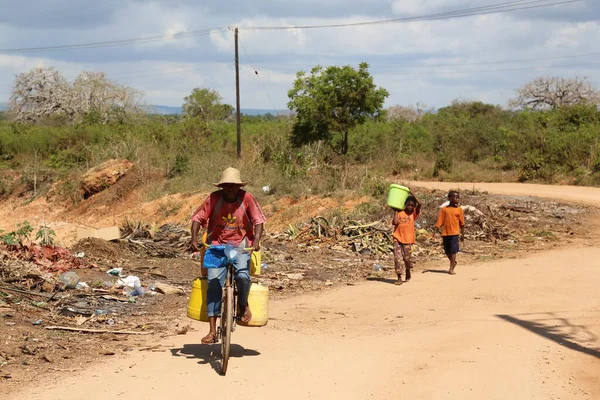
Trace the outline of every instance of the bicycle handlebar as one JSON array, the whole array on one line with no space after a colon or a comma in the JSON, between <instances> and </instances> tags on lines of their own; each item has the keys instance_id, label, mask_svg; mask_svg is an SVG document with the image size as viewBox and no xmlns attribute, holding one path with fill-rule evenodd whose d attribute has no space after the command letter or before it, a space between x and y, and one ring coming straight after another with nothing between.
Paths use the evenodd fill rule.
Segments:
<instances>
[{"instance_id":1,"label":"bicycle handlebar","mask_svg":"<svg viewBox=\"0 0 600 400\"><path fill-rule=\"evenodd\" d=\"M226 245L210 245L206 243L200 243L198 244L208 249L209 248L216 246L228 246ZM244 251L250 252L254 250L254 248L252 247L248 247L246 248L242 248L243 252ZM232 246L232 247L239 248L239 247Z\"/></svg>"}]
</instances>

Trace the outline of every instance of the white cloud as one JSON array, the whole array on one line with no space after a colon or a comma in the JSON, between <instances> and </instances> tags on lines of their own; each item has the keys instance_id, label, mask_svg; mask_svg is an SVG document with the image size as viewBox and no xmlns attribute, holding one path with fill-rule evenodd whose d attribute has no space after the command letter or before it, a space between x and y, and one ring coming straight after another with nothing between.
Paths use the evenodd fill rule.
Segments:
<instances>
[{"instance_id":1,"label":"white cloud","mask_svg":"<svg viewBox=\"0 0 600 400\"><path fill-rule=\"evenodd\" d=\"M592 51L597 50L597 43L600 36L600 23L596 22L588 22L584 23L580 23L564 24L550 35L545 42L544 47L550 50L563 52Z\"/></svg>"},{"instance_id":2,"label":"white cloud","mask_svg":"<svg viewBox=\"0 0 600 400\"><path fill-rule=\"evenodd\" d=\"M314 29L250 30L249 27L348 23L390 18L390 12L399 17L455 10L497 3L493 0L378 0L376 6L379 14L372 16L370 2L357 0L349 2L337 15L354 15L349 17L330 17L315 7L300 14L302 6L314 5L316 0L298 0L294 7L281 7L270 16L265 12L274 3L255 0L252 12L238 13L245 18L229 18L225 7L217 14L197 1L124 1L118 12L89 28L81 23L51 30L35 29L35 23L18 27L0 24L0 47L7 48L88 42L158 35L176 36L179 32L221 26L240 26L241 96L244 108L284 108L297 70L308 71L314 65L356 65L361 61L368 61L376 81L391 92L388 104L413 104L420 101L440 108L455 98L467 98L504 104L519 86L539 75L590 76L591 80L600 83L600 64L536 70L514 70L520 68L600 62L600 56L538 61L521 61L503 64L477 64L483 62L549 57L598 52L596 43L600 33L600 25L597 21L579 22L562 17L555 11L568 10L575 12L581 8L567 6L537 13L515 13L484 15L466 18L398 24L373 25L331 29ZM111 77L144 91L149 104L180 105L194 87L202 86L218 90L226 102L235 104L233 59L233 31L228 30L208 35L128 46L21 55L0 55L0 102L6 101L15 74L39 65L55 66L71 79L82 70L104 71ZM504 69L508 71L477 72Z\"/></svg>"},{"instance_id":3,"label":"white cloud","mask_svg":"<svg viewBox=\"0 0 600 400\"><path fill-rule=\"evenodd\" d=\"M317 56L322 55L353 56L358 55L371 56L412 54L457 53L475 51L482 53L497 54L498 50L515 52L515 43L524 48L530 41L546 36L549 29L557 29L565 24L558 22L547 22L545 31L538 32L531 21L514 20L504 15L490 15L464 19L437 21L423 21L404 24L368 25L333 29L289 30L252 30L257 26L288 26L285 20L279 19L242 20L235 24L240 26L240 40L253 55L304 55ZM211 41L218 51L228 53L233 52L233 38L229 32L211 34ZM303 19L296 22L302 25L349 23L363 22L365 18L355 17L350 19Z\"/></svg>"},{"instance_id":4,"label":"white cloud","mask_svg":"<svg viewBox=\"0 0 600 400\"><path fill-rule=\"evenodd\" d=\"M392 7L393 14L402 15L425 15L431 13L436 13L443 9L450 7L453 11L462 9L471 8L473 7L468 6L474 2L466 0L398 0L393 2Z\"/></svg>"}]
</instances>

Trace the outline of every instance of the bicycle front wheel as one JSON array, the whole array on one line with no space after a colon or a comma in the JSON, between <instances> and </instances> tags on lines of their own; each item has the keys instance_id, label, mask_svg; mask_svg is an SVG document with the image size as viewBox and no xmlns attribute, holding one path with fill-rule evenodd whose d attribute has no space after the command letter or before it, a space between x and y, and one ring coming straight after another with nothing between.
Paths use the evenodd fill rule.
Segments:
<instances>
[{"instance_id":1,"label":"bicycle front wheel","mask_svg":"<svg viewBox=\"0 0 600 400\"><path fill-rule=\"evenodd\" d=\"M221 353L222 359L221 370L221 374L225 375L227 370L228 363L230 352L230 344L233 325L234 290L232 286L226 286L225 291L225 297L223 306L224 310L221 317Z\"/></svg>"}]
</instances>

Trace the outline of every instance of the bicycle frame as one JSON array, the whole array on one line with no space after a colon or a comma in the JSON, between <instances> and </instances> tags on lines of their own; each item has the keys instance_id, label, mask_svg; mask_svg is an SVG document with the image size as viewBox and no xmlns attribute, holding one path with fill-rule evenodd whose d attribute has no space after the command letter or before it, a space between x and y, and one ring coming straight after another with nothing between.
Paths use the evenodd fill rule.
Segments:
<instances>
[{"instance_id":1,"label":"bicycle frame","mask_svg":"<svg viewBox=\"0 0 600 400\"><path fill-rule=\"evenodd\" d=\"M217 329L217 339L221 344L221 374L226 375L230 351L231 333L235 331L237 316L237 287L235 281L235 267L229 256L227 260L225 281L222 292L220 323ZM251 252L253 248L244 248L242 252ZM205 245L208 249L211 246Z\"/></svg>"}]
</instances>

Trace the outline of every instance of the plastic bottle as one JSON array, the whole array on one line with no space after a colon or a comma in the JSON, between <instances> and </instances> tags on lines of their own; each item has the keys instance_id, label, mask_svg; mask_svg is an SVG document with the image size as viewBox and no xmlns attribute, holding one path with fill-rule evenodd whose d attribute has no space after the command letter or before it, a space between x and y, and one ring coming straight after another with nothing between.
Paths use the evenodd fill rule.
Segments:
<instances>
[{"instance_id":1,"label":"plastic bottle","mask_svg":"<svg viewBox=\"0 0 600 400\"><path fill-rule=\"evenodd\" d=\"M79 276L75 273L71 271L70 271L62 273L59 277L59 281L63 283L65 288L68 289L73 289L76 287L80 280Z\"/></svg>"},{"instance_id":2,"label":"plastic bottle","mask_svg":"<svg viewBox=\"0 0 600 400\"><path fill-rule=\"evenodd\" d=\"M268 268L268 264L266 263L261 263L261 271L269 269Z\"/></svg>"},{"instance_id":3,"label":"plastic bottle","mask_svg":"<svg viewBox=\"0 0 600 400\"><path fill-rule=\"evenodd\" d=\"M108 271L107 270L107 274L114 276L120 277L124 276L122 274L122 268L113 268Z\"/></svg>"},{"instance_id":4,"label":"plastic bottle","mask_svg":"<svg viewBox=\"0 0 600 400\"><path fill-rule=\"evenodd\" d=\"M132 292L130 292L130 296L143 296L144 294L144 289L143 289L139 280L136 280L134 283L134 288Z\"/></svg>"},{"instance_id":5,"label":"plastic bottle","mask_svg":"<svg viewBox=\"0 0 600 400\"><path fill-rule=\"evenodd\" d=\"M374 264L373 266L375 271L380 272L384 269L383 268L380 264Z\"/></svg>"}]
</instances>

